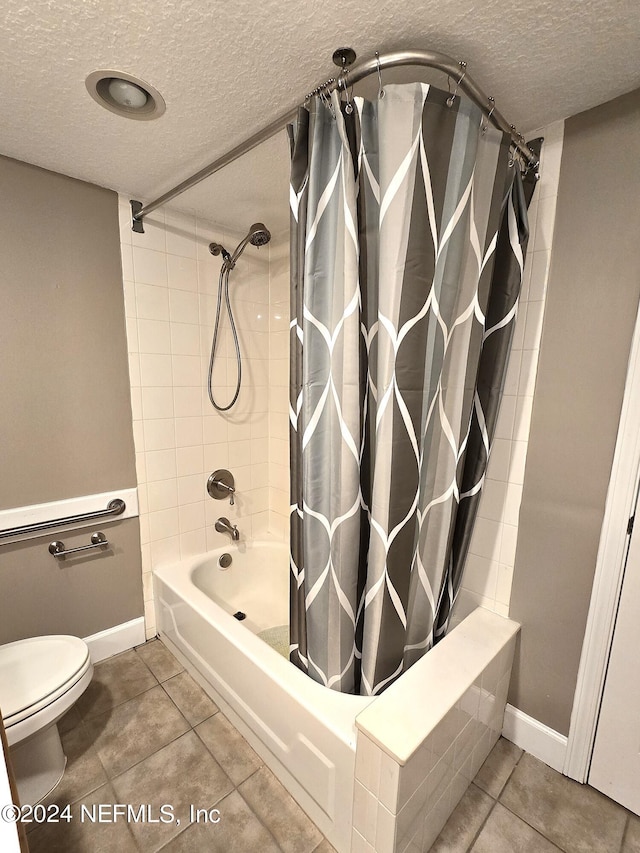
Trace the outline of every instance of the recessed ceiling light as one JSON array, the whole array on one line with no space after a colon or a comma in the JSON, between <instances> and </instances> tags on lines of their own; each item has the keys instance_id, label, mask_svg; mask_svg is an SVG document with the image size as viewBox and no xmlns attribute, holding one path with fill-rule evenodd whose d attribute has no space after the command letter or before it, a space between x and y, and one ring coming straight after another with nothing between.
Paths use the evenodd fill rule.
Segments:
<instances>
[{"instance_id":1,"label":"recessed ceiling light","mask_svg":"<svg viewBox=\"0 0 640 853\"><path fill-rule=\"evenodd\" d=\"M92 98L103 107L120 116L138 120L149 120L157 118L165 112L166 106L164 100L158 91L147 83L125 72L110 70L97 70L88 75L85 82L88 91Z\"/></svg>"}]
</instances>

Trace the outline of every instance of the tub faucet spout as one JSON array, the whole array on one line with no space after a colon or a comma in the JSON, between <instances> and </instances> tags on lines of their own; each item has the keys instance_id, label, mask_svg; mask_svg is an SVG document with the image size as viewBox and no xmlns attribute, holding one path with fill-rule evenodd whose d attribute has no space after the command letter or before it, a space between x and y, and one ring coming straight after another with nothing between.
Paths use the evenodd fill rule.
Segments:
<instances>
[{"instance_id":1,"label":"tub faucet spout","mask_svg":"<svg viewBox=\"0 0 640 853\"><path fill-rule=\"evenodd\" d=\"M240 537L240 533L236 525L232 525L227 517L220 517L215 523L215 530L222 533L229 533L231 536L233 541L238 541Z\"/></svg>"}]
</instances>

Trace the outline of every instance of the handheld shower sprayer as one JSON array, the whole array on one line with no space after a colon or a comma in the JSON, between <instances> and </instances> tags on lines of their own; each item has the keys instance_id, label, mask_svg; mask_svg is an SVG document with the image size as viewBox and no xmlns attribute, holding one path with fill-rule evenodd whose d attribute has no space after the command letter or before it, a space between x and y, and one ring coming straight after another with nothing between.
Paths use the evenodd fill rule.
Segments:
<instances>
[{"instance_id":1,"label":"handheld shower sprayer","mask_svg":"<svg viewBox=\"0 0 640 853\"><path fill-rule=\"evenodd\" d=\"M217 411L227 411L234 405L238 397L241 385L241 373L242 367L239 343L229 296L229 273L234 268L237 261L248 244L258 247L266 245L271 240L271 234L262 222L252 224L246 236L240 241L232 255L227 251L221 243L213 242L209 244L209 251L214 256L222 255L223 261L220 273L216 313L208 374L208 394L210 401ZM221 316L221 308L223 291L236 351L237 377L237 383L234 395L230 403L225 406L220 406L214 399L212 387L212 374Z\"/></svg>"}]
</instances>

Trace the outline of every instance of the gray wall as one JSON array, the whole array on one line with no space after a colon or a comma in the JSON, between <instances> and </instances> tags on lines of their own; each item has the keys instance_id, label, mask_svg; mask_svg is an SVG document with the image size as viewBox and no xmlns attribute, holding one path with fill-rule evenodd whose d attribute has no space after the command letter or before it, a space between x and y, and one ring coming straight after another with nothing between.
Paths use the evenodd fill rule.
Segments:
<instances>
[{"instance_id":1,"label":"gray wall","mask_svg":"<svg viewBox=\"0 0 640 853\"><path fill-rule=\"evenodd\" d=\"M130 401L116 193L0 156L0 288L2 295L0 315L0 445L1 451L0 510L136 486L136 479ZM113 550L93 557L84 564L91 567L87 574L62 569L45 549L52 538L74 539L55 535L16 546L0 545L0 604L3 641L54 630L85 635L139 616L143 612L138 520L84 530L83 541L97 528L122 537Z\"/></svg>"},{"instance_id":2,"label":"gray wall","mask_svg":"<svg viewBox=\"0 0 640 853\"><path fill-rule=\"evenodd\" d=\"M511 704L560 733L568 732L622 401L627 367L640 290L640 89L566 121L552 259L525 477L510 615L523 625L509 699Z\"/></svg>"}]
</instances>

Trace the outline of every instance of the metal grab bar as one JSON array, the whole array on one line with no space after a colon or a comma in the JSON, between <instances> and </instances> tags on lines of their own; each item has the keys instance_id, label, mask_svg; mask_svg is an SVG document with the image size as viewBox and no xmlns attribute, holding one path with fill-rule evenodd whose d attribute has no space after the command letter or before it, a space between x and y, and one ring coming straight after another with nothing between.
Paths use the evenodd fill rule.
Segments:
<instances>
[{"instance_id":1,"label":"metal grab bar","mask_svg":"<svg viewBox=\"0 0 640 853\"><path fill-rule=\"evenodd\" d=\"M65 549L64 542L60 541L55 541L50 544L48 550L55 558L61 558L71 554L92 549L108 547L109 543L104 533L100 532L94 532L91 537L91 544L69 549Z\"/></svg>"},{"instance_id":2,"label":"metal grab bar","mask_svg":"<svg viewBox=\"0 0 640 853\"><path fill-rule=\"evenodd\" d=\"M36 523L7 529L0 531L0 539L6 538L18 535L34 533L51 528L104 517L121 515L126 510L126 503L121 499L113 499L108 504L106 509L74 515L69 517Z\"/></svg>"}]
</instances>

